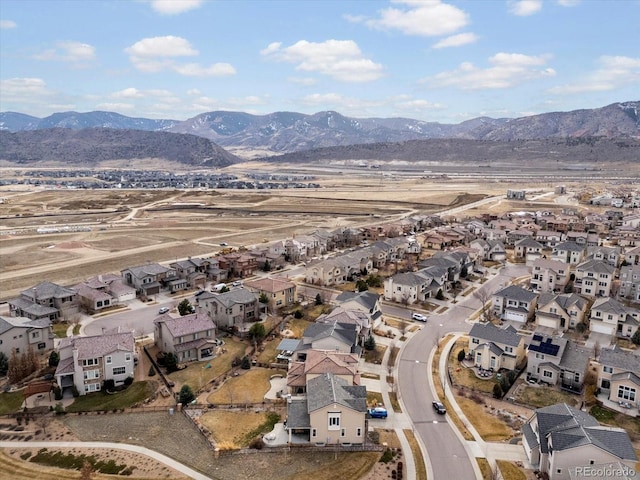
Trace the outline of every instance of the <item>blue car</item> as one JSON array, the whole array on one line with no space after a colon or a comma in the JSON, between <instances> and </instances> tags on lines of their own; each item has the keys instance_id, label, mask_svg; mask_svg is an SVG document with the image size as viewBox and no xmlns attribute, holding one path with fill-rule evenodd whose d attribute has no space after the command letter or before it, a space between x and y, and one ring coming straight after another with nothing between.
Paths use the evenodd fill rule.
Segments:
<instances>
[{"instance_id":1,"label":"blue car","mask_svg":"<svg viewBox=\"0 0 640 480\"><path fill-rule=\"evenodd\" d=\"M387 418L387 411L385 408L381 407L375 407L377 408L369 409L368 412L371 418Z\"/></svg>"}]
</instances>

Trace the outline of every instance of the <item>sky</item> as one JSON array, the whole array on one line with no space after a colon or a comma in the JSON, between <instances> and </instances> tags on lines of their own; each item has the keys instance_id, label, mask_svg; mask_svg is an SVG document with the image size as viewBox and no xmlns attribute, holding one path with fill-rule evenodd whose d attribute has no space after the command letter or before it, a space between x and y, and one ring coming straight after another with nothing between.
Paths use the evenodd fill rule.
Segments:
<instances>
[{"instance_id":1,"label":"sky","mask_svg":"<svg viewBox=\"0 0 640 480\"><path fill-rule=\"evenodd\" d=\"M42 117L58 112L111 111L133 117L184 120L206 112L225 110L262 114L283 111L310 113L332 110L351 117L403 117L454 124L481 116L513 118L547 112L601 107L620 101L640 100L640 0L383 0L73 0L0 0L0 112L12 111Z\"/></svg>"}]
</instances>

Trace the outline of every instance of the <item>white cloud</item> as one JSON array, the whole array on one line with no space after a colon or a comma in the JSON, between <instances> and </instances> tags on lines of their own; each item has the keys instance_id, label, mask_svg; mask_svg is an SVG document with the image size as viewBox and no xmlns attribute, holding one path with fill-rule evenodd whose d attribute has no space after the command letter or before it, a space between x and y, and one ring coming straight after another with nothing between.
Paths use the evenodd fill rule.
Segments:
<instances>
[{"instance_id":1,"label":"white cloud","mask_svg":"<svg viewBox=\"0 0 640 480\"><path fill-rule=\"evenodd\" d=\"M469 15L458 7L436 0L421 1L407 0L397 0L393 3L404 4L409 8L389 8L381 10L379 18L369 20L359 16L345 16L347 20L358 23L363 23L372 29L385 30L397 30L406 35L431 36L448 35L459 30L469 24Z\"/></svg>"},{"instance_id":2,"label":"white cloud","mask_svg":"<svg viewBox=\"0 0 640 480\"><path fill-rule=\"evenodd\" d=\"M561 95L564 94L572 94L589 92L608 91L632 85L636 85L640 84L640 57L636 58L621 56L601 56L598 60L598 68L585 76L578 82L567 84L549 89L549 93Z\"/></svg>"},{"instance_id":3,"label":"white cloud","mask_svg":"<svg viewBox=\"0 0 640 480\"><path fill-rule=\"evenodd\" d=\"M37 78L11 78L4 80L0 80L0 91L2 91L0 98L0 111L4 111L13 109L13 107L8 108L7 104L20 104L37 105L39 109L49 99L54 97L55 93L48 88L44 80Z\"/></svg>"},{"instance_id":4,"label":"white cloud","mask_svg":"<svg viewBox=\"0 0 640 480\"><path fill-rule=\"evenodd\" d=\"M451 36L450 36L441 40L432 46L436 49L451 47L456 47L472 43L474 43L478 40L478 36L473 33L463 33Z\"/></svg>"},{"instance_id":5,"label":"white cloud","mask_svg":"<svg viewBox=\"0 0 640 480\"><path fill-rule=\"evenodd\" d=\"M111 96L115 98L140 98L144 96L142 92L135 88L131 87L132 88L127 88L117 92L114 92Z\"/></svg>"},{"instance_id":6,"label":"white cloud","mask_svg":"<svg viewBox=\"0 0 640 480\"><path fill-rule=\"evenodd\" d=\"M56 43L56 48L46 50L33 56L34 59L48 61L62 61L77 64L88 62L95 60L95 47L84 43L73 41L61 41Z\"/></svg>"},{"instance_id":7,"label":"white cloud","mask_svg":"<svg viewBox=\"0 0 640 480\"><path fill-rule=\"evenodd\" d=\"M112 103L107 102L101 103L96 105L95 108L99 110L108 111L120 111L124 110L131 111L136 107L132 104L126 103Z\"/></svg>"},{"instance_id":8,"label":"white cloud","mask_svg":"<svg viewBox=\"0 0 640 480\"><path fill-rule=\"evenodd\" d=\"M514 87L528 81L551 76L555 76L556 72L552 68L544 67L549 59L548 55L534 56L512 53L499 53L488 59L492 66L485 68L479 68L469 62L462 63L456 70L441 73L424 80L434 87L456 87L465 90L493 89Z\"/></svg>"},{"instance_id":9,"label":"white cloud","mask_svg":"<svg viewBox=\"0 0 640 480\"><path fill-rule=\"evenodd\" d=\"M332 39L319 43L302 40L288 47L283 48L281 43L273 43L260 52L263 56L277 61L297 64L296 70L307 72L315 72L329 76L336 80L347 82L366 82L379 79L383 74L383 66L364 57L357 44L351 40L336 40Z\"/></svg>"},{"instance_id":10,"label":"white cloud","mask_svg":"<svg viewBox=\"0 0 640 480\"><path fill-rule=\"evenodd\" d=\"M192 62L183 64L177 63L174 58L199 56L199 52L185 38L174 36L165 36L161 37L152 37L143 39L128 47L124 51L129 54L131 62L138 70L149 73L155 73L167 70L171 70L181 75L190 76L226 76L233 75L237 72L234 67L227 63L216 63L209 66L205 66Z\"/></svg>"},{"instance_id":11,"label":"white cloud","mask_svg":"<svg viewBox=\"0 0 640 480\"><path fill-rule=\"evenodd\" d=\"M236 72L235 68L231 65L227 63L216 63L206 67L200 65L196 63L188 63L190 64L178 65L173 66L173 69L179 74L187 76L227 76L234 75Z\"/></svg>"},{"instance_id":12,"label":"white cloud","mask_svg":"<svg viewBox=\"0 0 640 480\"><path fill-rule=\"evenodd\" d=\"M0 20L0 29L12 29L17 27L17 23L11 20Z\"/></svg>"},{"instance_id":13,"label":"white cloud","mask_svg":"<svg viewBox=\"0 0 640 480\"><path fill-rule=\"evenodd\" d=\"M517 16L529 16L538 13L542 8L542 0L519 0L515 1L509 1L509 12Z\"/></svg>"},{"instance_id":14,"label":"white cloud","mask_svg":"<svg viewBox=\"0 0 640 480\"><path fill-rule=\"evenodd\" d=\"M582 1L580 0L557 0L558 5L565 7L572 7L577 5Z\"/></svg>"},{"instance_id":15,"label":"white cloud","mask_svg":"<svg viewBox=\"0 0 640 480\"><path fill-rule=\"evenodd\" d=\"M304 86L312 86L318 83L316 79L308 77L290 77L286 80L292 83Z\"/></svg>"},{"instance_id":16,"label":"white cloud","mask_svg":"<svg viewBox=\"0 0 640 480\"><path fill-rule=\"evenodd\" d=\"M165 15L173 15L182 13L200 7L204 0L151 0L151 8L158 13Z\"/></svg>"},{"instance_id":17,"label":"white cloud","mask_svg":"<svg viewBox=\"0 0 640 480\"><path fill-rule=\"evenodd\" d=\"M190 89L186 91L187 95L192 96L202 95L202 93L200 90L196 89Z\"/></svg>"}]
</instances>

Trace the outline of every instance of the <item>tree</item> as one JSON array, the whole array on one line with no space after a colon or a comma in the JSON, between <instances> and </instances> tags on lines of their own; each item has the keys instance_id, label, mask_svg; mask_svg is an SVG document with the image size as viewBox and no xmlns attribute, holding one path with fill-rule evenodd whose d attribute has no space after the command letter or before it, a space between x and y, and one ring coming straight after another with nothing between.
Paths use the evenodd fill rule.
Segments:
<instances>
[{"instance_id":1,"label":"tree","mask_svg":"<svg viewBox=\"0 0 640 480\"><path fill-rule=\"evenodd\" d=\"M316 297L315 298L315 304L318 305L323 305L324 302L323 301L322 297L320 293L317 293Z\"/></svg>"},{"instance_id":2,"label":"tree","mask_svg":"<svg viewBox=\"0 0 640 480\"><path fill-rule=\"evenodd\" d=\"M269 261L267 260L265 260L263 267L263 271L268 272L271 270L271 266Z\"/></svg>"},{"instance_id":3,"label":"tree","mask_svg":"<svg viewBox=\"0 0 640 480\"><path fill-rule=\"evenodd\" d=\"M81 477L79 478L82 480L90 480L94 478L94 469L89 461L85 460L81 468L80 473Z\"/></svg>"},{"instance_id":4,"label":"tree","mask_svg":"<svg viewBox=\"0 0 640 480\"><path fill-rule=\"evenodd\" d=\"M261 293L259 298L259 302L263 304L268 304L269 302L269 297L265 292Z\"/></svg>"},{"instance_id":5,"label":"tree","mask_svg":"<svg viewBox=\"0 0 640 480\"><path fill-rule=\"evenodd\" d=\"M115 387L115 383L114 379L105 379L103 383L102 390L105 391L114 391Z\"/></svg>"},{"instance_id":6,"label":"tree","mask_svg":"<svg viewBox=\"0 0 640 480\"><path fill-rule=\"evenodd\" d=\"M480 315L480 319L485 322L490 321L491 317L491 312L489 304L490 296L489 292L486 290L481 288L474 291L473 296L480 301L481 305L480 309L481 311Z\"/></svg>"},{"instance_id":7,"label":"tree","mask_svg":"<svg viewBox=\"0 0 640 480\"><path fill-rule=\"evenodd\" d=\"M439 300L444 300L444 295L442 289L439 289L436 295L436 299Z\"/></svg>"},{"instance_id":8,"label":"tree","mask_svg":"<svg viewBox=\"0 0 640 480\"><path fill-rule=\"evenodd\" d=\"M168 374L174 372L178 370L177 364L178 364L176 356L172 353L171 352L165 355L165 366L167 370Z\"/></svg>"},{"instance_id":9,"label":"tree","mask_svg":"<svg viewBox=\"0 0 640 480\"><path fill-rule=\"evenodd\" d=\"M184 405L189 404L195 400L195 395L193 391L189 385L183 385L180 390L179 395L179 402Z\"/></svg>"},{"instance_id":10,"label":"tree","mask_svg":"<svg viewBox=\"0 0 640 480\"><path fill-rule=\"evenodd\" d=\"M369 287L368 286L367 282L365 280L359 279L356 283L356 285L355 285L358 292L360 292L367 291Z\"/></svg>"},{"instance_id":11,"label":"tree","mask_svg":"<svg viewBox=\"0 0 640 480\"><path fill-rule=\"evenodd\" d=\"M640 327L634 334L631 339L634 344L639 345L640 345Z\"/></svg>"},{"instance_id":12,"label":"tree","mask_svg":"<svg viewBox=\"0 0 640 480\"><path fill-rule=\"evenodd\" d=\"M502 398L502 396L503 392L501 387L500 384L496 383L493 388L493 394L494 398L498 399Z\"/></svg>"},{"instance_id":13,"label":"tree","mask_svg":"<svg viewBox=\"0 0 640 480\"><path fill-rule=\"evenodd\" d=\"M219 293L224 293L230 291L229 287L225 285L225 286L220 289Z\"/></svg>"},{"instance_id":14,"label":"tree","mask_svg":"<svg viewBox=\"0 0 640 480\"><path fill-rule=\"evenodd\" d=\"M49 357L48 364L51 367L57 367L59 363L60 357L59 359L59 355L56 351L52 351Z\"/></svg>"},{"instance_id":15,"label":"tree","mask_svg":"<svg viewBox=\"0 0 640 480\"><path fill-rule=\"evenodd\" d=\"M383 284L383 280L381 276L377 275L370 275L367 279L366 281L369 286L374 288L381 287Z\"/></svg>"},{"instance_id":16,"label":"tree","mask_svg":"<svg viewBox=\"0 0 640 480\"><path fill-rule=\"evenodd\" d=\"M178 305L178 311L181 316L184 316L190 314L193 310L191 305L188 299L183 299Z\"/></svg>"},{"instance_id":17,"label":"tree","mask_svg":"<svg viewBox=\"0 0 640 480\"><path fill-rule=\"evenodd\" d=\"M304 315L302 311L303 310L297 309L294 313L294 318L297 319L302 319Z\"/></svg>"},{"instance_id":18,"label":"tree","mask_svg":"<svg viewBox=\"0 0 640 480\"><path fill-rule=\"evenodd\" d=\"M251 368L251 363L249 357L245 355L242 359L240 364L241 368L247 370Z\"/></svg>"},{"instance_id":19,"label":"tree","mask_svg":"<svg viewBox=\"0 0 640 480\"><path fill-rule=\"evenodd\" d=\"M46 427L50 424L52 419L50 416L46 415L40 415L40 416L36 418L35 423L42 428L45 435L47 434L46 429Z\"/></svg>"},{"instance_id":20,"label":"tree","mask_svg":"<svg viewBox=\"0 0 640 480\"><path fill-rule=\"evenodd\" d=\"M461 362L465 359L466 354L464 349L462 349L458 354L458 361Z\"/></svg>"},{"instance_id":21,"label":"tree","mask_svg":"<svg viewBox=\"0 0 640 480\"><path fill-rule=\"evenodd\" d=\"M376 347L376 343L374 337L371 335L369 335L364 344L364 348L369 351L373 351Z\"/></svg>"},{"instance_id":22,"label":"tree","mask_svg":"<svg viewBox=\"0 0 640 480\"><path fill-rule=\"evenodd\" d=\"M468 267L465 265L463 265L461 269L460 276L461 278L465 278L466 279L468 275Z\"/></svg>"},{"instance_id":23,"label":"tree","mask_svg":"<svg viewBox=\"0 0 640 480\"><path fill-rule=\"evenodd\" d=\"M24 377L21 367L21 363L17 353L15 349L12 349L11 357L9 361L8 372L7 371L9 382L12 383L16 383Z\"/></svg>"},{"instance_id":24,"label":"tree","mask_svg":"<svg viewBox=\"0 0 640 480\"><path fill-rule=\"evenodd\" d=\"M0 376L2 376L6 375L9 368L9 360L5 354L3 353L5 352L0 352Z\"/></svg>"},{"instance_id":25,"label":"tree","mask_svg":"<svg viewBox=\"0 0 640 480\"><path fill-rule=\"evenodd\" d=\"M250 338L254 340L257 343L261 342L265 338L266 334L265 328L262 323L256 323L251 326L248 332Z\"/></svg>"}]
</instances>

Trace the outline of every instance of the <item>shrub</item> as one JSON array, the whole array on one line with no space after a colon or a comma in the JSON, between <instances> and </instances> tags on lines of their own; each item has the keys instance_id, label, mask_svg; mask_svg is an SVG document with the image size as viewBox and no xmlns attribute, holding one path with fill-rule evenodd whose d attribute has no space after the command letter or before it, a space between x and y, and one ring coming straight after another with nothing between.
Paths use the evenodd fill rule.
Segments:
<instances>
[{"instance_id":1,"label":"shrub","mask_svg":"<svg viewBox=\"0 0 640 480\"><path fill-rule=\"evenodd\" d=\"M369 351L375 350L376 344L374 337L371 335L369 335L364 344L364 348Z\"/></svg>"},{"instance_id":2,"label":"shrub","mask_svg":"<svg viewBox=\"0 0 640 480\"><path fill-rule=\"evenodd\" d=\"M113 379L105 379L103 383L102 390L106 392L107 391L114 391L115 389L115 383Z\"/></svg>"},{"instance_id":3,"label":"shrub","mask_svg":"<svg viewBox=\"0 0 640 480\"><path fill-rule=\"evenodd\" d=\"M498 399L502 398L503 392L501 387L500 384L496 383L493 388L493 394L494 398Z\"/></svg>"},{"instance_id":4,"label":"shrub","mask_svg":"<svg viewBox=\"0 0 640 480\"><path fill-rule=\"evenodd\" d=\"M380 459L380 462L385 463L387 463L393 460L394 455L392 450L388 448L384 450L384 452Z\"/></svg>"},{"instance_id":5,"label":"shrub","mask_svg":"<svg viewBox=\"0 0 640 480\"><path fill-rule=\"evenodd\" d=\"M632 337L631 341L635 344L638 345L640 345L640 327L634 334Z\"/></svg>"},{"instance_id":6,"label":"shrub","mask_svg":"<svg viewBox=\"0 0 640 480\"><path fill-rule=\"evenodd\" d=\"M294 312L294 318L299 319L303 318L303 314L302 310L299 310L299 309Z\"/></svg>"},{"instance_id":7,"label":"shrub","mask_svg":"<svg viewBox=\"0 0 640 480\"><path fill-rule=\"evenodd\" d=\"M439 289L436 295L436 299L439 300L444 300L444 295L442 289Z\"/></svg>"},{"instance_id":8,"label":"shrub","mask_svg":"<svg viewBox=\"0 0 640 480\"><path fill-rule=\"evenodd\" d=\"M260 450L264 447L264 443L262 439L260 438L254 438L249 445L250 448Z\"/></svg>"},{"instance_id":9,"label":"shrub","mask_svg":"<svg viewBox=\"0 0 640 480\"><path fill-rule=\"evenodd\" d=\"M58 366L59 362L59 355L56 351L52 351L49 357L48 364L50 367L54 367Z\"/></svg>"},{"instance_id":10,"label":"shrub","mask_svg":"<svg viewBox=\"0 0 640 480\"><path fill-rule=\"evenodd\" d=\"M54 394L54 399L57 400L61 400L63 396L63 394L61 388L57 385L56 385L53 390Z\"/></svg>"},{"instance_id":11,"label":"shrub","mask_svg":"<svg viewBox=\"0 0 640 480\"><path fill-rule=\"evenodd\" d=\"M55 413L59 415L65 413L64 404L63 406L62 402L57 402L54 408Z\"/></svg>"},{"instance_id":12,"label":"shrub","mask_svg":"<svg viewBox=\"0 0 640 480\"><path fill-rule=\"evenodd\" d=\"M461 362L465 359L466 354L464 349L462 349L458 354L458 361Z\"/></svg>"},{"instance_id":13,"label":"shrub","mask_svg":"<svg viewBox=\"0 0 640 480\"><path fill-rule=\"evenodd\" d=\"M315 304L318 305L323 305L324 302L323 301L322 297L320 293L317 293L316 297L315 298Z\"/></svg>"},{"instance_id":14,"label":"shrub","mask_svg":"<svg viewBox=\"0 0 640 480\"><path fill-rule=\"evenodd\" d=\"M176 356L172 353L168 353L165 357L164 362L168 373L176 372L178 369L177 363L178 364Z\"/></svg>"},{"instance_id":15,"label":"shrub","mask_svg":"<svg viewBox=\"0 0 640 480\"><path fill-rule=\"evenodd\" d=\"M244 356L241 361L241 368L247 370L251 368L251 364L250 360L248 356Z\"/></svg>"},{"instance_id":16,"label":"shrub","mask_svg":"<svg viewBox=\"0 0 640 480\"><path fill-rule=\"evenodd\" d=\"M79 396L79 392L76 386L74 384L72 387L72 394L74 398L80 397Z\"/></svg>"},{"instance_id":17,"label":"shrub","mask_svg":"<svg viewBox=\"0 0 640 480\"><path fill-rule=\"evenodd\" d=\"M194 401L195 399L195 395L193 391L189 385L183 385L179 393L179 401L184 405L188 404Z\"/></svg>"}]
</instances>

